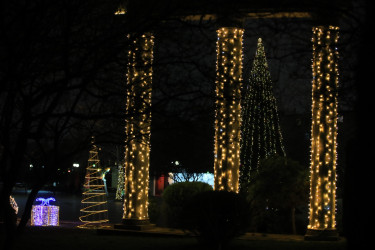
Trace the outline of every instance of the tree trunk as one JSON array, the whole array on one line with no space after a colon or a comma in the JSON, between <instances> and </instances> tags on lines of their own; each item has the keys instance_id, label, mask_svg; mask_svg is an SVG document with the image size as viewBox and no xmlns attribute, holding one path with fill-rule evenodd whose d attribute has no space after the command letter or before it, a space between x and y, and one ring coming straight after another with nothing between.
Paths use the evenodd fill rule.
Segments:
<instances>
[{"instance_id":1,"label":"tree trunk","mask_svg":"<svg viewBox=\"0 0 375 250\"><path fill-rule=\"evenodd\" d=\"M32 206L33 204L39 191L43 185L44 184L38 184L32 188L31 192L29 195L25 205L24 211L21 218L20 222L17 228L17 232L21 233L24 229L26 227L28 220L29 222Z\"/></svg>"},{"instance_id":2,"label":"tree trunk","mask_svg":"<svg viewBox=\"0 0 375 250\"><path fill-rule=\"evenodd\" d=\"M291 214L292 226L292 232L293 234L297 234L296 229L295 213L295 207L293 206L291 210Z\"/></svg>"},{"instance_id":3,"label":"tree trunk","mask_svg":"<svg viewBox=\"0 0 375 250\"><path fill-rule=\"evenodd\" d=\"M16 228L17 218L14 210L11 205L9 200L11 187L5 185L1 194L1 202L2 206L4 209L3 214L4 218L5 234L4 249L10 250L14 248L14 244L16 235ZM5 184L10 184L7 182L5 182Z\"/></svg>"}]
</instances>

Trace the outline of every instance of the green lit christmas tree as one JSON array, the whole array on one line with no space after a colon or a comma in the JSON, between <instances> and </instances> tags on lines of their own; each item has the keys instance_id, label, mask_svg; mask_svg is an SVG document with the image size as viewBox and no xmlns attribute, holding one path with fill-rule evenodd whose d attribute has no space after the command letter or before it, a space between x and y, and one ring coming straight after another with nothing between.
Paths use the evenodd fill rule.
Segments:
<instances>
[{"instance_id":1,"label":"green lit christmas tree","mask_svg":"<svg viewBox=\"0 0 375 250\"><path fill-rule=\"evenodd\" d=\"M124 194L124 177L125 179L124 172L124 167L121 163L118 167L118 180L117 184L116 195L115 199L120 201L123 200Z\"/></svg>"},{"instance_id":2,"label":"green lit christmas tree","mask_svg":"<svg viewBox=\"0 0 375 250\"><path fill-rule=\"evenodd\" d=\"M258 170L260 161L276 154L285 156L285 152L282 140L281 130L279 124L278 114L276 100L273 94L271 75L269 71L264 48L261 37L259 38L248 85L243 89L244 93L244 98L242 108L241 146L240 189L244 189L250 182L253 174Z\"/></svg>"},{"instance_id":3,"label":"green lit christmas tree","mask_svg":"<svg viewBox=\"0 0 375 250\"><path fill-rule=\"evenodd\" d=\"M81 216L79 218L83 224L77 227L84 228L93 228L106 227L105 223L109 222L108 218L108 214L107 201L104 183L102 170L100 166L100 162L98 154L98 148L93 141L92 148L89 153L88 165L86 169L85 181L84 183L81 204L81 208L80 212Z\"/></svg>"}]
</instances>

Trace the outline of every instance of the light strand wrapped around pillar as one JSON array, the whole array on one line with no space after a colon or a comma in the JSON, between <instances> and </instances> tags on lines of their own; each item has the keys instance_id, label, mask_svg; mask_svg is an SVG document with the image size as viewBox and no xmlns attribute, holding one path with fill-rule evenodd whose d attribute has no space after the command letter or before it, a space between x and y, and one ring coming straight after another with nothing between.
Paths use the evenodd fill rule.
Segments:
<instances>
[{"instance_id":1,"label":"light strand wrapped around pillar","mask_svg":"<svg viewBox=\"0 0 375 250\"><path fill-rule=\"evenodd\" d=\"M150 148L151 116L152 69L153 55L153 36L149 33L140 36L132 37L128 37L132 39L132 46L128 53L127 91L126 112L126 126L125 131L126 135L125 148L125 164L124 201L123 222L135 221L139 223L148 221L148 196L149 174Z\"/></svg>"},{"instance_id":2,"label":"light strand wrapped around pillar","mask_svg":"<svg viewBox=\"0 0 375 250\"><path fill-rule=\"evenodd\" d=\"M222 190L238 192L239 186L240 145L241 109L241 93L242 71L242 49L243 29L231 27L224 27L217 30L217 53L216 76L216 105L215 124L214 173L215 177L214 186L215 190Z\"/></svg>"},{"instance_id":3,"label":"light strand wrapped around pillar","mask_svg":"<svg viewBox=\"0 0 375 250\"><path fill-rule=\"evenodd\" d=\"M312 69L313 73L312 90L312 124L311 133L310 196L310 206L308 231L305 237L313 237L316 235L323 237L336 237L336 177L337 119L338 115L337 111L338 79L338 55L337 44L339 35L339 31L338 27L332 26L327 27L323 26L313 27L313 56Z\"/></svg>"}]
</instances>

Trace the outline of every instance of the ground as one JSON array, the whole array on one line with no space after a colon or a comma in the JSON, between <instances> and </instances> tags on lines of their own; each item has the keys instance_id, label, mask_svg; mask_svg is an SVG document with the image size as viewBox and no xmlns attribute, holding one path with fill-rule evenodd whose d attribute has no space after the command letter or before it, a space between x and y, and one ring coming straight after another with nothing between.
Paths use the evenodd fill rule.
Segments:
<instances>
[{"instance_id":1,"label":"ground","mask_svg":"<svg viewBox=\"0 0 375 250\"><path fill-rule=\"evenodd\" d=\"M56 250L79 250L83 249L94 250L102 250L106 249L117 250L129 249L133 250L148 249L156 250L161 249L167 250L172 249L186 250L189 249L199 249L198 241L193 237L180 236L178 235L157 236L136 234L107 234L103 235L94 230L80 229L76 228L71 225L67 226L62 224L60 227L28 227L25 232L16 242L16 246L15 250L32 249L43 249L50 248ZM337 241L330 242L316 241L304 241L302 236L282 235L271 235L249 234L235 240L229 245L227 249L235 250L246 249L259 249L298 250L302 249L307 250L342 250L346 249L346 240L341 238Z\"/></svg>"},{"instance_id":2,"label":"ground","mask_svg":"<svg viewBox=\"0 0 375 250\"><path fill-rule=\"evenodd\" d=\"M27 226L24 233L15 241L15 250L50 248L56 250L80 250L84 249L91 250L96 250L112 249L110 250L125 249L136 250L143 249L162 250L175 249L183 250L188 249L199 249L199 245L197 239L187 235L180 231L155 227L146 232L132 231L115 231L112 226L121 222L121 214L122 206L121 202L117 202L110 198L108 202L109 215L109 228L97 230L80 229L76 226L80 224L78 219L80 203L80 197L76 195L59 194L55 194L55 197L60 206L60 226L56 227L39 227ZM252 232L238 238L231 242L227 249L235 250L244 249L265 249L292 250L297 249L342 250L346 249L347 243L345 239L341 238L337 241L328 242L320 241L305 241L302 235L253 234ZM26 195L25 193L19 193L14 196L22 213ZM1 232L0 237L1 245L4 239L4 233Z\"/></svg>"}]
</instances>

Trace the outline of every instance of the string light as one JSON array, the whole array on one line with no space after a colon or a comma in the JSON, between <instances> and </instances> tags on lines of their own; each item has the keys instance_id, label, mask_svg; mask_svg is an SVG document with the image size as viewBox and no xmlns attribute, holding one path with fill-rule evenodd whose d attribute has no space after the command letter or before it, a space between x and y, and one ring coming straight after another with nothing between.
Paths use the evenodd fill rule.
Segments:
<instances>
[{"instance_id":1,"label":"string light","mask_svg":"<svg viewBox=\"0 0 375 250\"><path fill-rule=\"evenodd\" d=\"M11 207L12 207L16 215L17 214L18 214L19 207L18 206L18 205L15 200L11 195L9 198Z\"/></svg>"},{"instance_id":2,"label":"string light","mask_svg":"<svg viewBox=\"0 0 375 250\"><path fill-rule=\"evenodd\" d=\"M242 45L243 29L231 27L224 27L217 30L217 42L216 87L216 112L215 119L214 174L215 178L214 185L214 190L224 190L238 192L239 188L240 143L241 111L241 103L242 61Z\"/></svg>"},{"instance_id":3,"label":"string light","mask_svg":"<svg viewBox=\"0 0 375 250\"><path fill-rule=\"evenodd\" d=\"M118 200L122 200L124 195L124 167L123 165L119 165L118 168L118 179L116 193L115 199Z\"/></svg>"},{"instance_id":4,"label":"string light","mask_svg":"<svg viewBox=\"0 0 375 250\"><path fill-rule=\"evenodd\" d=\"M82 198L81 202L82 208L80 211L81 215L78 219L85 224L77 226L80 228L93 228L104 227L104 223L108 222L108 213L106 195L103 179L103 177L101 173L100 162L98 155L98 150L97 145L93 144L92 148L89 152L88 166L86 169L85 181L84 186L84 191L82 194Z\"/></svg>"},{"instance_id":5,"label":"string light","mask_svg":"<svg viewBox=\"0 0 375 250\"><path fill-rule=\"evenodd\" d=\"M313 36L312 40L313 46L313 53L312 70L313 74L312 91L312 116L311 139L311 160L310 169L311 173L310 180L310 202L309 221L308 230L336 230L336 164L337 154L336 150L337 146L337 119L338 115L337 108L338 68L338 52L336 47L339 35L339 28L332 26L326 27L320 26L313 28Z\"/></svg>"},{"instance_id":6,"label":"string light","mask_svg":"<svg viewBox=\"0 0 375 250\"><path fill-rule=\"evenodd\" d=\"M125 148L125 167L123 220L148 220L148 195L150 150L151 118L152 69L154 40L152 35L148 33L135 38L131 47L128 53L127 91L126 112L126 124L125 131L126 135Z\"/></svg>"},{"instance_id":7,"label":"string light","mask_svg":"<svg viewBox=\"0 0 375 250\"><path fill-rule=\"evenodd\" d=\"M125 15L127 13L126 8L125 8L121 6L120 6L116 12L115 11L115 15Z\"/></svg>"},{"instance_id":8,"label":"string light","mask_svg":"<svg viewBox=\"0 0 375 250\"><path fill-rule=\"evenodd\" d=\"M282 137L277 110L276 100L273 94L271 76L269 70L264 48L261 37L259 37L256 52L250 76L249 84L245 90L244 104L242 109L241 146L241 158L240 181L240 185L244 187L250 182L251 174L258 169L260 160L276 154L281 156L285 156L285 151L282 141Z\"/></svg>"},{"instance_id":9,"label":"string light","mask_svg":"<svg viewBox=\"0 0 375 250\"><path fill-rule=\"evenodd\" d=\"M51 201L55 201L55 199L51 197L46 199L42 198L37 198L36 201L41 201L41 205L34 205L32 206L31 219L31 225L34 226L59 226L59 206L50 205L49 202Z\"/></svg>"}]
</instances>

